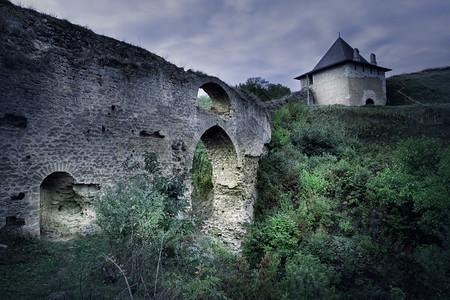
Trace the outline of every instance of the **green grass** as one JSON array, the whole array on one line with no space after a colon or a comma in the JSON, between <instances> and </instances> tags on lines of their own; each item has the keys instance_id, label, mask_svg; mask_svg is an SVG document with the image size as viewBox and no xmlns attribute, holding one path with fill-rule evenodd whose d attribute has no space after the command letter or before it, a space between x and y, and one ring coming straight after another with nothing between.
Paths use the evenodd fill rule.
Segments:
<instances>
[{"instance_id":1,"label":"green grass","mask_svg":"<svg viewBox=\"0 0 450 300\"><path fill-rule=\"evenodd\" d=\"M422 104L431 103L450 103L450 67L445 67L443 68L429 69L414 73L393 76L386 79L388 105Z\"/></svg>"},{"instance_id":2,"label":"green grass","mask_svg":"<svg viewBox=\"0 0 450 300\"><path fill-rule=\"evenodd\" d=\"M104 284L101 267L104 260L101 256L106 253L108 248L105 240L98 236L77 238L69 241L49 241L41 239L35 239L12 235L1 232L1 243L8 246L8 249L0 248L0 291L1 299L45 299L54 292L64 292L72 299L106 299L118 294L120 283L110 284Z\"/></svg>"},{"instance_id":3,"label":"green grass","mask_svg":"<svg viewBox=\"0 0 450 300\"><path fill-rule=\"evenodd\" d=\"M314 107L310 108L313 116L321 120L321 122L331 123L340 128L344 129L365 143L374 144L392 144L403 138L426 136L432 138L440 139L446 145L450 139L450 104L446 104L435 104L396 106L349 107L340 106Z\"/></svg>"}]
</instances>

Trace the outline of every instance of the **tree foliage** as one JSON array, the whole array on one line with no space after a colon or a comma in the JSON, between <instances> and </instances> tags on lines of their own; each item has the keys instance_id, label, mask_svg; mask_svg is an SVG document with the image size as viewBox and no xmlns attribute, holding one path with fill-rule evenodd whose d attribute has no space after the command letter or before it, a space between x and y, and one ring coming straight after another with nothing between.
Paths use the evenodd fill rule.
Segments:
<instances>
[{"instance_id":1,"label":"tree foliage","mask_svg":"<svg viewBox=\"0 0 450 300\"><path fill-rule=\"evenodd\" d=\"M251 78L248 78L246 82L239 84L236 86L238 89L242 89L247 91L253 94L263 101L267 101L277 99L290 94L291 90L287 87L280 84L276 84L270 83L266 80L259 77L255 77Z\"/></svg>"},{"instance_id":2,"label":"tree foliage","mask_svg":"<svg viewBox=\"0 0 450 300\"><path fill-rule=\"evenodd\" d=\"M197 100L198 106L203 109L207 109L211 108L212 104L212 100L209 96L203 95L197 98Z\"/></svg>"}]
</instances>

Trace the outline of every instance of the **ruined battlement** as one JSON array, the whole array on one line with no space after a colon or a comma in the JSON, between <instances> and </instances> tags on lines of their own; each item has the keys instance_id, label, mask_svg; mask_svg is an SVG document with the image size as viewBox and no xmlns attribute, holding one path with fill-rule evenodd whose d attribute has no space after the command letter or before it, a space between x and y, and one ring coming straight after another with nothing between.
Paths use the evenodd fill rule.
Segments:
<instances>
[{"instance_id":1,"label":"ruined battlement","mask_svg":"<svg viewBox=\"0 0 450 300\"><path fill-rule=\"evenodd\" d=\"M128 159L139 159L145 151L155 152L166 175L181 175L189 186L193 154L198 142L203 139L213 165L214 196L212 200L214 212L206 224L212 229L217 230L236 247L243 232L242 224L251 220L253 203L256 197L255 180L258 160L270 138L270 119L266 107L253 99L245 99L232 88L218 78L180 68L141 48L103 36L98 35L87 29L58 19L16 6L6 1L0 2L0 226L20 227L22 231L37 235L48 229L42 227L49 210L55 215L64 210L63 206L52 200L46 204L48 192L71 194L73 199L89 199L90 193L82 190L102 186L126 175L121 163ZM214 100L210 109L201 109L195 101L200 87ZM85 209L80 205L75 210L81 211ZM72 200L80 203L85 200Z\"/></svg>"}]
</instances>

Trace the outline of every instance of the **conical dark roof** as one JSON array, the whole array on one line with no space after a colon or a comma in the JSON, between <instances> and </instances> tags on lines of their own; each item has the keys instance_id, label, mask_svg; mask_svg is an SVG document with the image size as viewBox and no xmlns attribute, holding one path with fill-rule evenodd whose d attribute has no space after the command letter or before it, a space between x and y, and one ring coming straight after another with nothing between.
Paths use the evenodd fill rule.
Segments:
<instances>
[{"instance_id":1,"label":"conical dark roof","mask_svg":"<svg viewBox=\"0 0 450 300\"><path fill-rule=\"evenodd\" d=\"M316 71L327 68L327 67L349 60L353 60L354 56L354 49L346 42L340 37L339 37L315 67L314 66L313 72ZM360 56L360 62L368 64L368 63L364 58Z\"/></svg>"},{"instance_id":2,"label":"conical dark roof","mask_svg":"<svg viewBox=\"0 0 450 300\"><path fill-rule=\"evenodd\" d=\"M294 78L295 79L300 79L308 74L311 74L324 69L349 61L357 62L364 65L369 65L370 67L385 71L390 71L390 69L371 64L360 55L358 54L357 60L354 57L354 49L346 42L340 37L339 37L314 68L313 70L304 74Z\"/></svg>"}]
</instances>

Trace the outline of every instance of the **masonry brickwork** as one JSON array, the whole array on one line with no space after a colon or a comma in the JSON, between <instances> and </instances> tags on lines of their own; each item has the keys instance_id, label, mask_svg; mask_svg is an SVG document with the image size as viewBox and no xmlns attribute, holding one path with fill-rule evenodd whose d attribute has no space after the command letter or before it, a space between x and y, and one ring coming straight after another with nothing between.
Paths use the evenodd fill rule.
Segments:
<instances>
[{"instance_id":1,"label":"masonry brickwork","mask_svg":"<svg viewBox=\"0 0 450 300\"><path fill-rule=\"evenodd\" d=\"M375 105L386 105L386 89L385 72L379 70L375 68L354 63L346 63L332 68L323 70L311 75L313 84L310 84L310 88L316 100L314 104L324 105L339 104L346 105L359 106L366 105L367 99L372 99ZM303 88L308 85L306 77L300 81Z\"/></svg>"},{"instance_id":2,"label":"masonry brickwork","mask_svg":"<svg viewBox=\"0 0 450 300\"><path fill-rule=\"evenodd\" d=\"M390 69L384 67L378 66L375 54L370 54L370 62L364 59L360 54L358 48L353 48L339 36L338 38L314 68L313 70L295 78L300 81L302 89L308 90L308 103L323 105L337 104L354 106L371 105L385 105L387 100L386 95L386 89L385 72L390 71ZM311 95L315 98L311 102Z\"/></svg>"},{"instance_id":3,"label":"masonry brickwork","mask_svg":"<svg viewBox=\"0 0 450 300\"><path fill-rule=\"evenodd\" d=\"M240 239L244 233L243 223L251 221L253 203L256 197L255 182L258 159L264 152L264 145L270 141L270 112L260 101L244 97L218 78L180 68L145 50L104 36L97 35L85 28L34 11L21 8L3 0L0 7L0 226L16 227L25 232L38 235L57 226L57 218L45 220L46 216L71 211L82 215L92 196L92 190L109 184L127 175L121 165L126 159L139 160L145 151L155 152L165 174L182 176L189 187L191 176L190 172L195 148L200 140L204 141L213 164L213 191L211 219L206 222L211 231L217 232L234 247L239 247ZM199 88L203 88L213 99L213 106L207 110L199 108L196 99ZM82 230L89 231L90 219L86 219L78 225ZM54 194L67 195L67 201L54 200ZM67 224L69 234L75 229Z\"/></svg>"}]
</instances>

